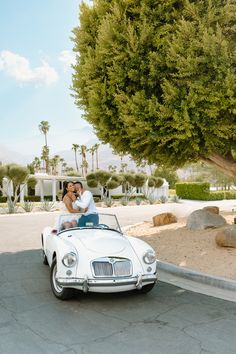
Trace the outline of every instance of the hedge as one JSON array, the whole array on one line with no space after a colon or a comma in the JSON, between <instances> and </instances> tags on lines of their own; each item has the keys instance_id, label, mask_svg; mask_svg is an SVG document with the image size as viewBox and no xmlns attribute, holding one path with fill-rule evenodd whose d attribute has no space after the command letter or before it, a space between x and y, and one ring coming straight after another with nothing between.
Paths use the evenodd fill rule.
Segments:
<instances>
[{"instance_id":1,"label":"hedge","mask_svg":"<svg viewBox=\"0 0 236 354\"><path fill-rule=\"evenodd\" d=\"M224 199L228 199L226 200L231 199L236 199L236 191L228 190L226 191L224 191Z\"/></svg>"},{"instance_id":2,"label":"hedge","mask_svg":"<svg viewBox=\"0 0 236 354\"><path fill-rule=\"evenodd\" d=\"M205 200L209 197L210 191L210 184L206 182L204 183L200 183L194 182L192 183L176 183L176 195L181 198L183 199L200 200Z\"/></svg>"},{"instance_id":3,"label":"hedge","mask_svg":"<svg viewBox=\"0 0 236 354\"><path fill-rule=\"evenodd\" d=\"M145 199L147 198L142 194L138 195L140 194L130 195L128 193L127 197L131 200L135 200L136 198ZM111 195L111 198L115 200L121 199L125 197L125 194L121 194L123 195Z\"/></svg>"},{"instance_id":4,"label":"hedge","mask_svg":"<svg viewBox=\"0 0 236 354\"><path fill-rule=\"evenodd\" d=\"M210 189L210 184L206 182L202 183L196 182L192 182L194 183L176 183L176 195L181 198L183 199L198 200L203 200L208 201L213 200L222 200L225 198L226 192L224 191L217 191L211 192ZM226 198L229 199L231 198Z\"/></svg>"},{"instance_id":5,"label":"hedge","mask_svg":"<svg viewBox=\"0 0 236 354\"><path fill-rule=\"evenodd\" d=\"M36 195L27 195L29 196L24 196L24 201L39 202L40 202L41 199L40 196Z\"/></svg>"}]
</instances>

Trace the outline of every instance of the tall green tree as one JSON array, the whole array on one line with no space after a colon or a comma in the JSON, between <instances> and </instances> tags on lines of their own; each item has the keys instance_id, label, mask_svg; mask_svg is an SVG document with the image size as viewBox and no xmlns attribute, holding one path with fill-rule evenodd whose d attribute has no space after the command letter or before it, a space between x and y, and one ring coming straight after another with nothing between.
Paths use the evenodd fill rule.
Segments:
<instances>
[{"instance_id":1,"label":"tall green tree","mask_svg":"<svg viewBox=\"0 0 236 354\"><path fill-rule=\"evenodd\" d=\"M156 163L172 166L181 166L187 162L201 160L216 166L232 176L236 176L236 163L234 158L236 147L236 30L235 24L236 12L236 0L204 0L200 1L178 0L110 0L96 0L91 7L84 4L80 7L80 26L74 29L74 51L78 53L73 76L73 85L75 104L84 109L86 118L95 128L99 139L104 143L108 143L118 152L131 154L135 160L145 160L150 164Z\"/></svg>"}]
</instances>

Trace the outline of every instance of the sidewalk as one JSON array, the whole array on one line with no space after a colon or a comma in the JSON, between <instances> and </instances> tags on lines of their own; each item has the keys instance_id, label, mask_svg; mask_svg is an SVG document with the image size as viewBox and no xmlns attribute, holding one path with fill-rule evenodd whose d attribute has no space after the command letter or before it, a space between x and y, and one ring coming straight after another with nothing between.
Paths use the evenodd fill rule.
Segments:
<instances>
[{"instance_id":1,"label":"sidewalk","mask_svg":"<svg viewBox=\"0 0 236 354\"><path fill-rule=\"evenodd\" d=\"M180 287L184 289L214 297L235 302L236 302L236 281L230 280L225 278L217 277L212 276L204 273L194 271L190 269L185 268L176 266L176 265L164 262L158 261L157 267L158 271L158 280Z\"/></svg>"}]
</instances>

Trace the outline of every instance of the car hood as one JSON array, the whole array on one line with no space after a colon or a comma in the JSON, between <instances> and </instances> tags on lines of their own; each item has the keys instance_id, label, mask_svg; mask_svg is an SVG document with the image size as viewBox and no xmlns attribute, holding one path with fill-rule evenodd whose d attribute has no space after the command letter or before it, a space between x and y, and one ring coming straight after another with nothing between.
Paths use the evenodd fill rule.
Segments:
<instances>
[{"instance_id":1,"label":"car hood","mask_svg":"<svg viewBox=\"0 0 236 354\"><path fill-rule=\"evenodd\" d=\"M116 254L124 251L127 247L131 248L129 241L119 233L115 231L109 230L102 230L86 229L81 230L76 230L70 238L70 242L73 243L76 248L79 249L81 248L81 244L85 249L97 253L112 254Z\"/></svg>"}]
</instances>

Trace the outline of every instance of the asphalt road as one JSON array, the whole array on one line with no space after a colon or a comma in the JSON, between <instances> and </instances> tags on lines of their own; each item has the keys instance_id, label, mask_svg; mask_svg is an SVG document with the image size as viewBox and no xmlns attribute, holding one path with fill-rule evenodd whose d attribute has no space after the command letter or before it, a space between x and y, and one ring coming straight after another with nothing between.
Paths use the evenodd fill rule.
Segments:
<instances>
[{"instance_id":1,"label":"asphalt road","mask_svg":"<svg viewBox=\"0 0 236 354\"><path fill-rule=\"evenodd\" d=\"M178 354L219 353L230 354L235 353L236 339L236 304L184 290L174 286L159 282L150 294L143 295L134 293L112 294L78 294L73 300L65 302L58 300L52 295L49 282L49 268L41 263L40 250L33 250L14 253L1 253L0 261L0 353L7 354L65 353L98 354L143 353Z\"/></svg>"},{"instance_id":2,"label":"asphalt road","mask_svg":"<svg viewBox=\"0 0 236 354\"><path fill-rule=\"evenodd\" d=\"M49 268L43 265L40 255L40 232L44 226L52 224L55 215L51 213L44 214L0 216L0 353L4 354L67 353L91 354L108 353L127 353L194 354L203 353L230 354L235 353L236 341L236 303L222 300L181 289L175 286L159 282L150 294L144 295L134 293L114 294L78 294L73 300L66 302L59 301L51 293L49 279ZM119 216L122 226L135 222L142 221L154 214L158 210L154 205L149 208L131 209L123 208Z\"/></svg>"}]
</instances>

